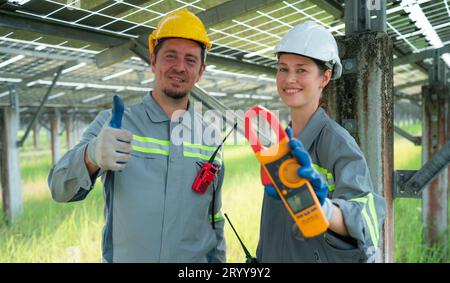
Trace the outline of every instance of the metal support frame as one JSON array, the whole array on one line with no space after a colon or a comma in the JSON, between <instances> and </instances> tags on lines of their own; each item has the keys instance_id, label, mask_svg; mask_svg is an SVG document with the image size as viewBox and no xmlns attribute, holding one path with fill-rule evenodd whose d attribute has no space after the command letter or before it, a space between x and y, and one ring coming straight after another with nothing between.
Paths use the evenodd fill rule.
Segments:
<instances>
[{"instance_id":1,"label":"metal support frame","mask_svg":"<svg viewBox=\"0 0 450 283\"><path fill-rule=\"evenodd\" d=\"M450 162L450 139L431 159L426 162L420 170L395 170L394 189L394 198L422 198L422 192L426 187L429 184L445 169L449 166Z\"/></svg>"},{"instance_id":2,"label":"metal support frame","mask_svg":"<svg viewBox=\"0 0 450 283\"><path fill-rule=\"evenodd\" d=\"M279 0L244 0L246 1L238 0L232 0L220 4L216 6L199 13L197 15L202 21L206 27L210 27L221 23L230 20L234 19L245 13L257 10L268 6L272 4L280 2Z\"/></svg>"},{"instance_id":3,"label":"metal support frame","mask_svg":"<svg viewBox=\"0 0 450 283\"><path fill-rule=\"evenodd\" d=\"M433 57L433 64L429 71L429 81L430 85L436 84L445 85L446 85L446 70L447 66L441 58L442 54L446 51L442 49L444 48L440 48L438 49L434 49L432 53ZM448 46L448 52L450 52L450 46Z\"/></svg>"},{"instance_id":4,"label":"metal support frame","mask_svg":"<svg viewBox=\"0 0 450 283\"><path fill-rule=\"evenodd\" d=\"M436 52L438 52L442 54L450 52L450 45L446 45L442 47L437 49L431 49L422 51L418 53L413 53L405 56L399 57L394 59L394 66L404 65L405 64L409 64L422 61L426 59L432 58L434 57Z\"/></svg>"},{"instance_id":5,"label":"metal support frame","mask_svg":"<svg viewBox=\"0 0 450 283\"><path fill-rule=\"evenodd\" d=\"M60 68L64 68L63 69L71 67L76 65L78 63L75 61L70 61L61 66L56 67L33 76L22 79L21 83L15 84L16 91L17 90L25 89L27 88L27 84L34 81L47 77L51 76L55 73L59 71ZM2 88L1 90L0 88L0 92L7 90Z\"/></svg>"},{"instance_id":6,"label":"metal support frame","mask_svg":"<svg viewBox=\"0 0 450 283\"><path fill-rule=\"evenodd\" d=\"M57 24L52 21L39 19L35 17L17 13L0 10L0 27L19 29L40 34L47 34L60 37L100 44L104 46L112 46L119 45L131 37L121 36L115 34L102 31L94 31L82 28L75 28L67 24L59 23Z\"/></svg>"},{"instance_id":7,"label":"metal support frame","mask_svg":"<svg viewBox=\"0 0 450 283\"><path fill-rule=\"evenodd\" d=\"M345 0L345 35L351 35L358 32L371 31L375 31L386 32L386 1L378 0ZM372 16L376 16L373 19Z\"/></svg>"},{"instance_id":8,"label":"metal support frame","mask_svg":"<svg viewBox=\"0 0 450 283\"><path fill-rule=\"evenodd\" d=\"M102 68L107 67L116 63L123 61L132 57L133 53L130 49L131 49L134 43L131 40L123 44L113 47L102 52L96 55L96 64L98 68Z\"/></svg>"},{"instance_id":9,"label":"metal support frame","mask_svg":"<svg viewBox=\"0 0 450 283\"><path fill-rule=\"evenodd\" d=\"M394 127L394 131L398 134L405 138L413 143L417 146L421 145L422 137L418 136L414 136L405 131L399 127L395 126Z\"/></svg>"},{"instance_id":10,"label":"metal support frame","mask_svg":"<svg viewBox=\"0 0 450 283\"><path fill-rule=\"evenodd\" d=\"M440 57L442 50L434 50L433 64L429 72L429 85L422 87L423 105L423 117L422 162L427 162L435 157L438 153L443 152L436 157L439 158L439 164L447 164L450 159L449 154L449 141L447 141L448 117L446 113L448 110L448 97L450 94L450 90L446 83L446 65ZM424 240L427 245L432 246L439 243L447 245L448 229L448 170L444 170L444 172L438 176L424 188L422 195L422 216L424 227ZM434 168L436 172L438 168Z\"/></svg>"},{"instance_id":11,"label":"metal support frame","mask_svg":"<svg viewBox=\"0 0 450 283\"><path fill-rule=\"evenodd\" d=\"M424 80L414 81L402 84L394 87L394 91L396 92L406 88L412 87L420 85L424 85L425 84L428 82L428 79L426 79Z\"/></svg>"},{"instance_id":12,"label":"metal support frame","mask_svg":"<svg viewBox=\"0 0 450 283\"><path fill-rule=\"evenodd\" d=\"M243 14L260 9L279 2L279 0L248 0L244 1L240 0L230 0L208 9L197 14L207 28L238 17ZM152 30L150 29L144 34L143 34L136 39L134 38L108 49L97 55L97 67L105 67L121 61L131 56L130 50L136 53L137 49L142 47L146 50L148 50L148 44L147 39ZM267 68L263 66L259 67L253 64L249 64L243 61L229 62L231 59L224 58L210 54L208 57L208 62L215 64L220 64L226 62L226 64L231 64L235 63L240 64L246 64L247 69L252 69L256 68L263 73L274 73L272 68Z\"/></svg>"},{"instance_id":13,"label":"metal support frame","mask_svg":"<svg viewBox=\"0 0 450 283\"><path fill-rule=\"evenodd\" d=\"M37 111L34 115L30 123L27 128L23 137L17 143L17 147L22 147L30 132L31 131L34 124L39 117L42 111L44 106L47 101L49 96L61 74L62 70L63 70L64 66L60 66L58 69L50 87L48 89L46 94L42 100Z\"/></svg>"}]
</instances>

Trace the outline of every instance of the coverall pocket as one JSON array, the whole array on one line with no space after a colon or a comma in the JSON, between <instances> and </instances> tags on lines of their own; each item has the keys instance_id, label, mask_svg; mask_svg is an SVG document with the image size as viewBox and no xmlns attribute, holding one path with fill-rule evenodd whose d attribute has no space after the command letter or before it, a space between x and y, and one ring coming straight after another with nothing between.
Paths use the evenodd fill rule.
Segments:
<instances>
[{"instance_id":1,"label":"coverall pocket","mask_svg":"<svg viewBox=\"0 0 450 283\"><path fill-rule=\"evenodd\" d=\"M354 245L335 236L328 232L327 231L324 235L325 241L327 244L336 249L343 250L350 250L355 249L358 247Z\"/></svg>"},{"instance_id":2,"label":"coverall pocket","mask_svg":"<svg viewBox=\"0 0 450 283\"><path fill-rule=\"evenodd\" d=\"M355 245L345 241L333 235L328 232L324 233L324 241L323 241L329 262L343 262L347 263L354 262L361 262L362 255L362 251Z\"/></svg>"}]
</instances>

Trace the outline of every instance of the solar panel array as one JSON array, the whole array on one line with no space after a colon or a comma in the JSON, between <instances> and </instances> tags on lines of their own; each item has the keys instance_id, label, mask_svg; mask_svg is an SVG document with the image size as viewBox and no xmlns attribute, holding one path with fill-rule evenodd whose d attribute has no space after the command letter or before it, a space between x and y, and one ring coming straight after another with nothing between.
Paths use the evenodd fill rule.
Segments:
<instances>
[{"instance_id":1,"label":"solar panel array","mask_svg":"<svg viewBox=\"0 0 450 283\"><path fill-rule=\"evenodd\" d=\"M255 10L249 10L244 1L232 1L234 6L227 6L233 17L228 18L219 12L228 1L216 0L88 0L26 0L10 1L2 0L0 4L0 19L7 16L17 20L31 20L49 25L42 27L42 32L25 28L14 28L0 24L0 105L7 105L9 90L13 89L20 95L20 105L31 110L39 104L52 82L52 71L66 64L45 106L66 109L85 109L92 112L110 105L112 95L119 94L130 103L139 99L151 89L153 76L146 63L134 54L123 61L104 68L97 68L95 57L115 44L102 44L95 38L96 34L122 41L138 38L151 32L163 16L172 11L186 7L204 20L213 43L210 56L221 60L210 59L208 68L198 85L229 107L246 107L256 102L268 106L276 107L281 105L276 93L274 75L269 71L274 68L276 61L273 55L273 49L287 31L294 26L305 21L314 21L324 26L336 36L344 36L345 26L343 17L344 1L331 0L326 2L334 5L341 14L337 15L328 11L320 1L293 0L279 1L258 1L264 5ZM417 53L438 47L411 19L399 1L387 1L387 32L393 41L397 57L408 54ZM450 43L450 12L448 0L414 0L419 6L444 47ZM428 80L425 70L432 61L427 60L418 65L408 63L394 67L394 84L397 92L409 95L420 93L420 85ZM73 36L70 32L62 33L55 27L62 27L77 31L86 31L86 38ZM256 66L259 68L245 68L241 66ZM42 77L44 72L49 72L48 76Z\"/></svg>"}]
</instances>

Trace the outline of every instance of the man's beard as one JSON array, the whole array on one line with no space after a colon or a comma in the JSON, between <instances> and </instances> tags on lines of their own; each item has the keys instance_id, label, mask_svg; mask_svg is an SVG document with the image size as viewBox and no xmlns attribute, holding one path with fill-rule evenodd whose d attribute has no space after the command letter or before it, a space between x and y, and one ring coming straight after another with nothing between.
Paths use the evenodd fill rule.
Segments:
<instances>
[{"instance_id":1,"label":"man's beard","mask_svg":"<svg viewBox=\"0 0 450 283\"><path fill-rule=\"evenodd\" d=\"M186 97L188 93L186 92L173 92L166 89L163 89L163 93L167 96L173 99L174 99L178 100L183 98Z\"/></svg>"}]
</instances>

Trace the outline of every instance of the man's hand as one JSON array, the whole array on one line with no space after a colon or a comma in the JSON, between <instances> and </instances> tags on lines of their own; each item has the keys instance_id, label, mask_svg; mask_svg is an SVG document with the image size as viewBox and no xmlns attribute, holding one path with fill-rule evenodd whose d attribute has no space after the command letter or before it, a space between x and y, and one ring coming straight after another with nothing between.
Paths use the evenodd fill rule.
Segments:
<instances>
[{"instance_id":1,"label":"man's hand","mask_svg":"<svg viewBox=\"0 0 450 283\"><path fill-rule=\"evenodd\" d=\"M311 186L312 186L321 205L323 205L327 196L328 192L328 186L323 180L320 174L312 167L312 163L311 158L309 154L301 142L297 139L292 137L292 130L289 126L286 130L290 140L289 144L292 150L292 153L299 163L300 163L301 167L297 170L297 174L301 177L306 179L310 181Z\"/></svg>"},{"instance_id":2,"label":"man's hand","mask_svg":"<svg viewBox=\"0 0 450 283\"><path fill-rule=\"evenodd\" d=\"M88 145L86 153L87 153L87 166L93 165L104 170L123 170L125 167L131 156L130 154L132 150L131 142L132 140L132 135L129 131L122 129L110 128L106 122L99 135L91 141Z\"/></svg>"}]
</instances>

